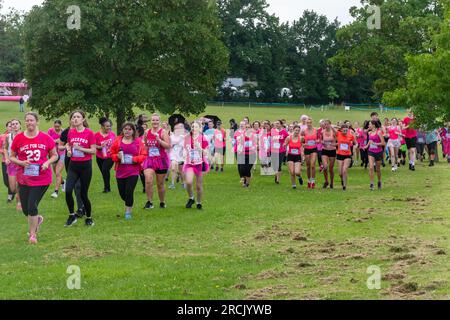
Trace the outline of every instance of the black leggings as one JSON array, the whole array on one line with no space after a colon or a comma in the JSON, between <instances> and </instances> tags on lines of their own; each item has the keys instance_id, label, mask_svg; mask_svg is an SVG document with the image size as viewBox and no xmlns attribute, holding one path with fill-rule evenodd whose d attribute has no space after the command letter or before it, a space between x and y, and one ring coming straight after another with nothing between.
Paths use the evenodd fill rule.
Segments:
<instances>
[{"instance_id":1,"label":"black leggings","mask_svg":"<svg viewBox=\"0 0 450 320\"><path fill-rule=\"evenodd\" d=\"M10 188L9 186L9 182L8 178L7 169L6 163L2 163L2 170L3 182L4 184L8 190L8 195L12 195L13 193Z\"/></svg>"},{"instance_id":2,"label":"black leggings","mask_svg":"<svg viewBox=\"0 0 450 320\"><path fill-rule=\"evenodd\" d=\"M136 187L139 177L140 176L132 176L130 177L121 179L117 178L117 186L118 184L119 193L122 199L127 207L133 207L134 201L134 191Z\"/></svg>"},{"instance_id":3,"label":"black leggings","mask_svg":"<svg viewBox=\"0 0 450 320\"><path fill-rule=\"evenodd\" d=\"M362 163L367 164L369 163L368 157L368 153L367 149L363 149L362 148L358 149L360 150L360 156Z\"/></svg>"},{"instance_id":4,"label":"black leggings","mask_svg":"<svg viewBox=\"0 0 450 320\"><path fill-rule=\"evenodd\" d=\"M87 161L78 162L70 161L69 167L68 174L66 182L66 202L69 210L69 214L74 213L74 202L72 194L74 190L77 181L80 180L80 196L86 211L86 216L91 218L91 203L88 197L88 193L90 184L92 177L92 161L91 160Z\"/></svg>"},{"instance_id":5,"label":"black leggings","mask_svg":"<svg viewBox=\"0 0 450 320\"><path fill-rule=\"evenodd\" d=\"M245 155L239 154L237 155L238 165L238 171L241 178L246 177L251 177L252 175L252 169L255 162L256 156L255 154L249 155Z\"/></svg>"},{"instance_id":6,"label":"black leggings","mask_svg":"<svg viewBox=\"0 0 450 320\"><path fill-rule=\"evenodd\" d=\"M38 206L43 197L47 190L48 190L49 186L31 186L23 185L19 184L19 193L21 201L22 209L25 216L33 216L33 217L38 215Z\"/></svg>"},{"instance_id":7,"label":"black leggings","mask_svg":"<svg viewBox=\"0 0 450 320\"><path fill-rule=\"evenodd\" d=\"M104 190L111 190L110 183L110 171L113 167L114 163L111 158L102 159L97 157L96 159L97 163L102 175L104 184Z\"/></svg>"},{"instance_id":8,"label":"black leggings","mask_svg":"<svg viewBox=\"0 0 450 320\"><path fill-rule=\"evenodd\" d=\"M78 209L82 209L84 207L83 202L80 195L81 193L81 183L79 179L76 182L74 191L75 193L76 200ZM66 173L70 172L69 171L70 157L67 156L67 152L64 160Z\"/></svg>"}]
</instances>

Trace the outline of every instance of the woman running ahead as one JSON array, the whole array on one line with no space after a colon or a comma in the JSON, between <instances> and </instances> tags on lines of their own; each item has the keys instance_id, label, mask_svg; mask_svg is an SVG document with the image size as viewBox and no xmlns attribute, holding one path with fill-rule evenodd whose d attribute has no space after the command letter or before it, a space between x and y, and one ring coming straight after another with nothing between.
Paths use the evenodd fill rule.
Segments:
<instances>
[{"instance_id":1,"label":"woman running ahead","mask_svg":"<svg viewBox=\"0 0 450 320\"><path fill-rule=\"evenodd\" d=\"M37 234L44 219L38 212L38 205L48 188L52 182L52 177L51 164L55 163L58 159L58 155L55 147L55 143L52 138L38 129L38 116L34 113L27 113L25 118L26 124L26 131L21 133L15 137L11 147L11 155L10 160L19 167L17 175L20 187L19 190L22 201L22 211L28 219L29 231L29 244L37 244Z\"/></svg>"}]
</instances>

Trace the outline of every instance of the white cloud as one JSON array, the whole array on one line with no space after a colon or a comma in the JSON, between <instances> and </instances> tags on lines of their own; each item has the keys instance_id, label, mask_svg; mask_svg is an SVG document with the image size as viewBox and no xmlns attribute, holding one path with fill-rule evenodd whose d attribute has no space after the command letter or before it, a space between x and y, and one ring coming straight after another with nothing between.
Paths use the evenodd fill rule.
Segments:
<instances>
[{"instance_id":1,"label":"white cloud","mask_svg":"<svg viewBox=\"0 0 450 320\"><path fill-rule=\"evenodd\" d=\"M329 20L333 20L337 17L342 24L347 24L353 20L349 13L349 9L353 6L359 6L361 5L359 0L266 0L270 5L268 11L279 17L282 22L297 20L302 16L304 10L314 10L314 11L327 16Z\"/></svg>"}]
</instances>

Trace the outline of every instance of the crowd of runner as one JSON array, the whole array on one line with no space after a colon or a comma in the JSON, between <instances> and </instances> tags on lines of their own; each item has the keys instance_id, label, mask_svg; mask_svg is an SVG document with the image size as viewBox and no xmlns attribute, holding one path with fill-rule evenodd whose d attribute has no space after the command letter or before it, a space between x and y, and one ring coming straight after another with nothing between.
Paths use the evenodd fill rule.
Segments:
<instances>
[{"instance_id":1,"label":"crowd of runner","mask_svg":"<svg viewBox=\"0 0 450 320\"><path fill-rule=\"evenodd\" d=\"M422 131L414 127L414 118L411 112L403 119L384 119L383 123L375 112L371 114L371 119L363 123L344 121L333 124L330 120L323 119L317 122L307 115L289 124L284 120L251 122L248 117L237 123L234 119L230 120L230 130L225 130L221 121L203 119L189 123L175 123L171 126L154 113L149 120L141 114L136 122L125 122L118 137L112 131L113 122L106 118L99 119L101 130L95 133L90 129L84 111L74 111L69 116L70 126L64 129L60 120L56 120L46 134L38 129L39 118L37 114L30 112L25 115L24 130L20 119L14 119L6 123L6 131L0 138L0 150L2 157L3 182L8 191L8 204L16 199L17 209L22 211L28 219L30 244L37 244L37 234L44 219L38 210L39 203L52 184L53 172L55 176L54 188L51 197L57 199L61 191L65 193L68 215L65 227L71 227L83 216L86 226L94 226L89 190L93 172L92 160L94 156L102 177L104 194L111 192L111 171L113 166L119 194L125 205L125 219L132 219L135 190L140 180L147 199L144 209L154 209L154 184L158 194L159 208L166 209L166 182L169 181L168 189L174 189L179 182L186 190L188 200L184 207L202 209L203 189L203 175L209 171L223 172L229 153L237 167L242 187L249 188L256 165L260 164L262 174L273 174L275 183L280 184L283 165L287 165L292 188L303 185L306 178L308 189L316 189L317 175L324 174L323 189L335 189L335 168L343 191L347 190L349 169L353 166L362 166L369 172L370 190L382 189L382 166L390 165L394 173L408 162L409 170L415 171L416 161L424 161L426 151L429 161L429 166L433 166L438 155L438 146L441 141L443 158L450 164L450 121L444 128Z\"/></svg>"}]
</instances>

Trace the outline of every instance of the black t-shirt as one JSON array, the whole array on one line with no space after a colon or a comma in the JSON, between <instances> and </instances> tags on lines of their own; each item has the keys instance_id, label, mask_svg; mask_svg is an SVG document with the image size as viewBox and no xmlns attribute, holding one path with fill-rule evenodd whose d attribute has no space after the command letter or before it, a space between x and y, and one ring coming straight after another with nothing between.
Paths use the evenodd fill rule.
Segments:
<instances>
[{"instance_id":1,"label":"black t-shirt","mask_svg":"<svg viewBox=\"0 0 450 320\"><path fill-rule=\"evenodd\" d=\"M60 141L64 143L67 143L68 139L68 135L70 128L67 128L63 130L60 137Z\"/></svg>"}]
</instances>

